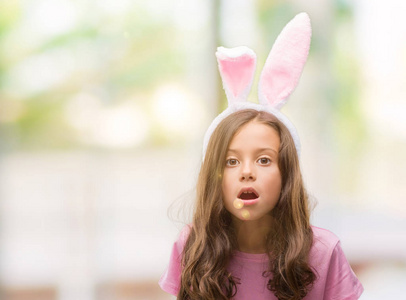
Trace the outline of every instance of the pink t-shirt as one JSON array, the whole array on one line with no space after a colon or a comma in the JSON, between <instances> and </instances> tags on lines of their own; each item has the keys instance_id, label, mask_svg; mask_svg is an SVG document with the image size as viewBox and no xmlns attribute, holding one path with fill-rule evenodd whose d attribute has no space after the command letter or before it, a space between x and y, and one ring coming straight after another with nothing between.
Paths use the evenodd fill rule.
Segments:
<instances>
[{"instance_id":1,"label":"pink t-shirt","mask_svg":"<svg viewBox=\"0 0 406 300\"><path fill-rule=\"evenodd\" d=\"M341 248L339 239L330 231L313 226L314 242L309 255L309 260L310 264L316 271L317 278L312 289L304 299L310 300L349 300L358 299L363 291L363 287L352 270ZM269 279L262 276L263 272L268 268L268 256L265 254L251 254L236 251L229 264L228 269L232 275L240 279L240 284L237 285L237 293L233 299L235 300L244 299L254 299L258 300L265 299L272 299L277 300L273 293L267 289L267 283ZM160 279L159 284L164 291L176 296L180 289L181 265L181 256L183 248L190 230L189 226L185 226L178 239L173 246L169 264L167 269Z\"/></svg>"}]
</instances>

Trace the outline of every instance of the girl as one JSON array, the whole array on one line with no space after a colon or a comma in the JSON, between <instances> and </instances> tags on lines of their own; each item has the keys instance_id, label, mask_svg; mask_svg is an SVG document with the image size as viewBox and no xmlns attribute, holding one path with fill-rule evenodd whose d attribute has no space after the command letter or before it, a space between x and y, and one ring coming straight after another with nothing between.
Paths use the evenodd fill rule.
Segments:
<instances>
[{"instance_id":1,"label":"girl","mask_svg":"<svg viewBox=\"0 0 406 300\"><path fill-rule=\"evenodd\" d=\"M231 49L219 48L216 54L223 83L230 106L212 122L204 138L203 161L197 184L197 202L192 224L185 227L173 247L168 269L160 279L160 288L180 299L300 299L358 299L364 289L353 272L343 253L338 238L330 232L310 225L309 216L308 197L303 184L299 164L300 142L294 126L279 110L297 84L307 57L310 44L310 21L306 13L300 13L286 26L276 41L265 64L259 83L259 105L246 101L253 81L256 58L253 51L243 46Z\"/></svg>"}]
</instances>

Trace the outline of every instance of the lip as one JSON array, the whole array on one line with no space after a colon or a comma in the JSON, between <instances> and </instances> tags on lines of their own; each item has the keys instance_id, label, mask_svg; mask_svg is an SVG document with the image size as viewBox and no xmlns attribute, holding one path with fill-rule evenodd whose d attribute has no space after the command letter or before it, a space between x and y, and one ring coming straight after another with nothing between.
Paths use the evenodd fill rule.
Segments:
<instances>
[{"instance_id":1,"label":"lip","mask_svg":"<svg viewBox=\"0 0 406 300\"><path fill-rule=\"evenodd\" d=\"M244 206L248 206L253 205L259 202L259 198L255 198L257 199L248 200L244 200L241 199L242 202L243 200L244 205Z\"/></svg>"},{"instance_id":2,"label":"lip","mask_svg":"<svg viewBox=\"0 0 406 300\"><path fill-rule=\"evenodd\" d=\"M244 203L244 207L245 206L253 205L259 202L259 195L257 191L252 187L243 187L238 194L238 198ZM241 199L241 195L245 192L250 192L256 195L256 198L254 199Z\"/></svg>"},{"instance_id":3,"label":"lip","mask_svg":"<svg viewBox=\"0 0 406 300\"><path fill-rule=\"evenodd\" d=\"M252 187L245 187L243 188L242 188L238 194L238 198L240 198L242 194L242 193L246 192L250 192L255 194L258 198L259 196L259 195L257 191Z\"/></svg>"}]
</instances>

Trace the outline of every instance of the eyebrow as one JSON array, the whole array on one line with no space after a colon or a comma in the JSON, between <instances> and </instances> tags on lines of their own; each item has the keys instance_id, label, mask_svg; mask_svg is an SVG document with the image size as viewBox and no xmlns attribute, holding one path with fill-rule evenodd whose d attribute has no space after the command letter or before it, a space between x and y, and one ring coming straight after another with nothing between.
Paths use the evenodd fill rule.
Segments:
<instances>
[{"instance_id":1,"label":"eyebrow","mask_svg":"<svg viewBox=\"0 0 406 300\"><path fill-rule=\"evenodd\" d=\"M277 154L279 153L275 150L271 148L267 147L268 148L262 148L256 149L256 153L257 152L272 151L273 152L276 154ZM239 153L239 151L235 149L228 149L228 152Z\"/></svg>"}]
</instances>

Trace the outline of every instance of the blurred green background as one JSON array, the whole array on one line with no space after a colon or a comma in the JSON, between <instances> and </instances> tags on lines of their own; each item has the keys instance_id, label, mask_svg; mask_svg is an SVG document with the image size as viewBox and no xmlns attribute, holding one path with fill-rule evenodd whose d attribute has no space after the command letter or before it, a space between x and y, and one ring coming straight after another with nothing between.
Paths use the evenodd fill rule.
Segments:
<instances>
[{"instance_id":1,"label":"blurred green background","mask_svg":"<svg viewBox=\"0 0 406 300\"><path fill-rule=\"evenodd\" d=\"M315 206L312 219L314 225L330 229L340 237L346 254L366 290L361 299L404 299L406 274L406 208L405 204L406 134L406 20L403 15L406 5L403 1L331 0L304 1L260 0L151 0L0 0L0 299L67 299L71 300L114 299L169 299L156 284L167 264L172 243L183 224L189 220L194 186L200 164L203 135L211 120L227 106L214 55L217 46L231 47L245 45L255 50L258 57L257 72L250 98L255 103L259 74L274 41L285 24L299 12L306 11L312 20L313 33L310 55L298 87L283 110L297 127L302 143L301 163L305 181Z\"/></svg>"}]
</instances>

